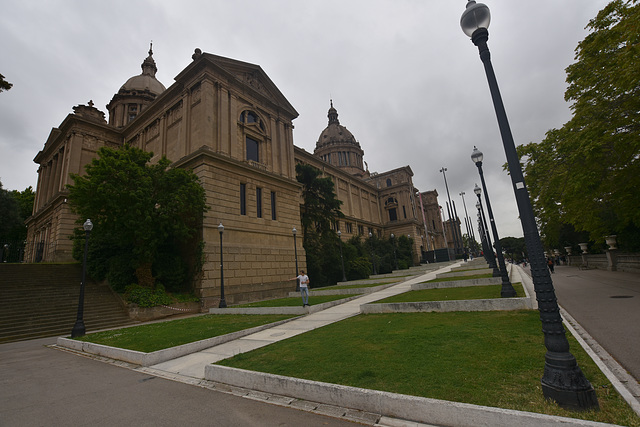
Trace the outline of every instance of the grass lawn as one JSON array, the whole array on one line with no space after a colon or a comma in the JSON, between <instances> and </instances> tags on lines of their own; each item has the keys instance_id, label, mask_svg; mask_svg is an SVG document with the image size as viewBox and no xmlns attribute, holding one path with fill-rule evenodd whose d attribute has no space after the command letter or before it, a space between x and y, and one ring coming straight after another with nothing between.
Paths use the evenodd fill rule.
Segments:
<instances>
[{"instance_id":1,"label":"grass lawn","mask_svg":"<svg viewBox=\"0 0 640 427\"><path fill-rule=\"evenodd\" d=\"M531 310L504 312L411 313L359 315L221 362L221 365L331 383L467 403L572 417L631 426L640 426L640 418L636 416L574 339L569 336L572 351L586 376L597 391L601 411L576 413L564 410L543 399L540 382L543 371L545 351L538 312Z\"/></svg>"},{"instance_id":2,"label":"grass lawn","mask_svg":"<svg viewBox=\"0 0 640 427\"><path fill-rule=\"evenodd\" d=\"M490 278L494 277L492 273L485 273L487 274L482 274L466 276L460 275L462 276L449 277L439 278L433 279L425 282L423 283L440 282L449 281L468 280L475 279Z\"/></svg>"},{"instance_id":3,"label":"grass lawn","mask_svg":"<svg viewBox=\"0 0 640 427\"><path fill-rule=\"evenodd\" d=\"M364 288L375 287L385 285L389 285L398 282L394 282L390 281L391 282L385 282L379 283L379 282L367 284L342 285L340 286L333 286L329 288L316 288L312 290L324 290L345 289Z\"/></svg>"},{"instance_id":4,"label":"grass lawn","mask_svg":"<svg viewBox=\"0 0 640 427\"><path fill-rule=\"evenodd\" d=\"M474 286L450 288L427 289L411 291L396 295L382 300L376 301L373 303L393 303L412 302L435 301L462 300L501 298L501 285L484 285L482 286ZM518 297L525 297L524 289L520 283L512 283Z\"/></svg>"},{"instance_id":5,"label":"grass lawn","mask_svg":"<svg viewBox=\"0 0 640 427\"><path fill-rule=\"evenodd\" d=\"M296 297L284 298L268 300L245 304L237 305L231 306L235 308L260 307L281 307L302 306L302 300L300 296ZM351 297L355 296L357 295L319 295L315 296L311 294L309 297L309 305L315 305Z\"/></svg>"},{"instance_id":6,"label":"grass lawn","mask_svg":"<svg viewBox=\"0 0 640 427\"><path fill-rule=\"evenodd\" d=\"M144 352L151 352L184 344L218 336L290 318L296 316L286 315L204 315L170 321L149 324L95 333L90 334L74 339L120 348Z\"/></svg>"}]
</instances>

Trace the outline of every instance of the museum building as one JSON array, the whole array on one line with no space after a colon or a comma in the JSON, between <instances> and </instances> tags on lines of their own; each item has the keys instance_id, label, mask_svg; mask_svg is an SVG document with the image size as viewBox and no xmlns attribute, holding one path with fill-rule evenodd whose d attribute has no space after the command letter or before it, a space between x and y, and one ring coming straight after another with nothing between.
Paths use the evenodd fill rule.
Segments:
<instances>
[{"instance_id":1,"label":"museum building","mask_svg":"<svg viewBox=\"0 0 640 427\"><path fill-rule=\"evenodd\" d=\"M76 106L57 128L53 128L43 148L33 160L39 165L34 213L27 221L28 233L25 257L26 262L59 262L72 260L72 235L78 219L66 203L72 174L84 174L84 168L103 146L114 148L127 144L154 153L153 162L165 156L172 162L171 166L193 170L204 189L209 210L204 214L201 233L204 243L205 263L194 287L206 307L217 305L220 294L220 238L217 225L224 224L224 279L226 301L231 304L282 295L292 289L290 278L295 275L296 253L299 267L304 269L305 259L301 236L294 238L293 229L300 230L301 184L296 181L295 164L304 163L316 167L333 180L344 217L333 223L345 241L355 235L366 238L371 234L380 237L407 235L414 240L415 263L420 262L425 252L446 247L441 214L435 190L420 193L413 185L411 168L406 166L382 173L369 172L360 143L338 120L338 113L331 103L328 113L328 126L321 132L313 154L293 144L293 122L298 113L260 66L195 50L190 64L175 77L175 81L168 89L156 79L157 68L151 48L142 65L142 73L127 80L107 105L108 118L91 103Z\"/></svg>"}]
</instances>

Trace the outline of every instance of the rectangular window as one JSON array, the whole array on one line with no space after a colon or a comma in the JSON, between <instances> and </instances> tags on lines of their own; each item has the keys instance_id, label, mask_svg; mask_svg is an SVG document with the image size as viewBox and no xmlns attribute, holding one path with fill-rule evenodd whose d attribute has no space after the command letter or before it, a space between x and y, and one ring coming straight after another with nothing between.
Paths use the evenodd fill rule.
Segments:
<instances>
[{"instance_id":1,"label":"rectangular window","mask_svg":"<svg viewBox=\"0 0 640 427\"><path fill-rule=\"evenodd\" d=\"M352 224L350 223L345 223L345 226L347 233L351 234L352 232Z\"/></svg>"},{"instance_id":2,"label":"rectangular window","mask_svg":"<svg viewBox=\"0 0 640 427\"><path fill-rule=\"evenodd\" d=\"M392 221L397 221L397 216L396 209L394 208L392 208L388 210L389 214L389 220Z\"/></svg>"},{"instance_id":3,"label":"rectangular window","mask_svg":"<svg viewBox=\"0 0 640 427\"><path fill-rule=\"evenodd\" d=\"M255 140L247 136L246 139L246 156L247 160L251 160L257 162L259 162L259 146L258 141Z\"/></svg>"},{"instance_id":4,"label":"rectangular window","mask_svg":"<svg viewBox=\"0 0 640 427\"><path fill-rule=\"evenodd\" d=\"M405 219L407 218L405 206L403 204L403 214Z\"/></svg>"},{"instance_id":5,"label":"rectangular window","mask_svg":"<svg viewBox=\"0 0 640 427\"><path fill-rule=\"evenodd\" d=\"M271 192L271 212L272 220L276 220L276 194L275 192Z\"/></svg>"},{"instance_id":6,"label":"rectangular window","mask_svg":"<svg viewBox=\"0 0 640 427\"><path fill-rule=\"evenodd\" d=\"M364 227L362 225L358 225L358 234L363 235L364 233Z\"/></svg>"},{"instance_id":7,"label":"rectangular window","mask_svg":"<svg viewBox=\"0 0 640 427\"><path fill-rule=\"evenodd\" d=\"M246 215L246 184L242 183L240 185L240 214L242 215Z\"/></svg>"},{"instance_id":8,"label":"rectangular window","mask_svg":"<svg viewBox=\"0 0 640 427\"><path fill-rule=\"evenodd\" d=\"M256 188L256 192L257 216L258 218L262 218L262 189L260 188Z\"/></svg>"}]
</instances>

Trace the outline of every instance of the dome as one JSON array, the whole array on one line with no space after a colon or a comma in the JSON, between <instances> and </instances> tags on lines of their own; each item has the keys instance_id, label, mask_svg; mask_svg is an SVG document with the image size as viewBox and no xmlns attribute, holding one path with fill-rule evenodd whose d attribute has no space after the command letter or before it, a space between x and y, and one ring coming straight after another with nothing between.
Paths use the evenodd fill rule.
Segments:
<instances>
[{"instance_id":1,"label":"dome","mask_svg":"<svg viewBox=\"0 0 640 427\"><path fill-rule=\"evenodd\" d=\"M120 89L120 91L125 91L130 92L135 91L139 91L143 92L148 91L156 95L160 94L166 90L165 86L161 82L157 80L155 76L157 69L155 62L152 56L153 54L151 47L149 51L149 56L145 59L141 65L142 70L142 74L130 78Z\"/></svg>"},{"instance_id":2,"label":"dome","mask_svg":"<svg viewBox=\"0 0 640 427\"><path fill-rule=\"evenodd\" d=\"M322 131L316 144L316 151L329 145L342 144L353 144L359 148L360 144L356 140L352 133L345 127L340 124L337 111L333 106L332 101L328 114L329 121L327 127Z\"/></svg>"}]
</instances>

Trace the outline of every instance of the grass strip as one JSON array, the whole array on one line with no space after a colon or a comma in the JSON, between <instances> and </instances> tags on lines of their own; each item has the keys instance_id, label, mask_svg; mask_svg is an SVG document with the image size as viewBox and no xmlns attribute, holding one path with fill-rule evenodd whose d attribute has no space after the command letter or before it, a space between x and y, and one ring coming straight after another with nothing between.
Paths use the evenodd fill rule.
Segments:
<instances>
[{"instance_id":1,"label":"grass strip","mask_svg":"<svg viewBox=\"0 0 640 427\"><path fill-rule=\"evenodd\" d=\"M568 336L572 351L586 376L596 390L601 410L577 413L564 410L543 398L540 381L543 372L545 351L538 312L530 310L503 312L412 313L359 315L220 362L221 365L312 380L438 399L555 415L630 426L640 426L640 419L617 393L607 379L572 337Z\"/></svg>"},{"instance_id":2,"label":"grass strip","mask_svg":"<svg viewBox=\"0 0 640 427\"><path fill-rule=\"evenodd\" d=\"M193 342L279 321L296 316L286 315L204 315L193 317L94 333L75 339L82 341L95 343L120 348L144 352L151 352Z\"/></svg>"},{"instance_id":3,"label":"grass strip","mask_svg":"<svg viewBox=\"0 0 640 427\"><path fill-rule=\"evenodd\" d=\"M316 288L313 290L333 290L343 289L366 288L375 287L379 286L388 285L398 282L388 281L390 282L375 283L365 284L343 285L337 286L333 286L329 288Z\"/></svg>"},{"instance_id":4,"label":"grass strip","mask_svg":"<svg viewBox=\"0 0 640 427\"><path fill-rule=\"evenodd\" d=\"M496 285L491 285L473 286L450 288L441 288L410 291L381 300L373 302L375 303L394 303L413 302L436 301L465 300L501 298L501 284ZM518 297L525 297L524 289L520 283L512 283Z\"/></svg>"},{"instance_id":5,"label":"grass strip","mask_svg":"<svg viewBox=\"0 0 640 427\"><path fill-rule=\"evenodd\" d=\"M237 305L233 305L234 308L265 307L281 307L302 306L302 299L299 297L282 298ZM356 295L310 295L309 300L309 305L315 305L347 298L355 296Z\"/></svg>"}]
</instances>

